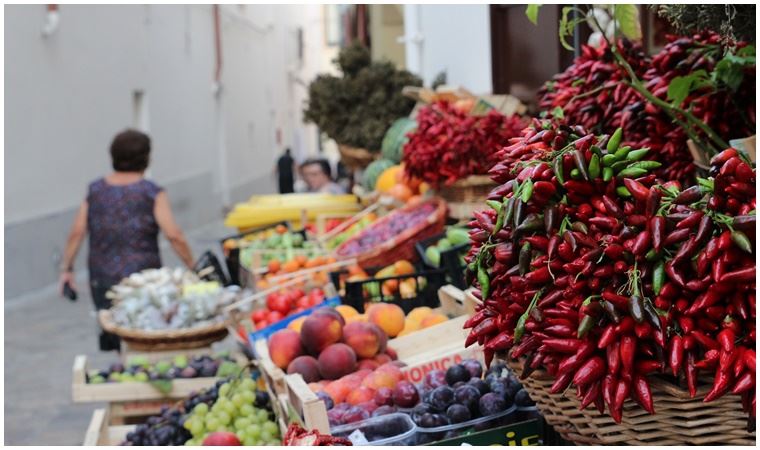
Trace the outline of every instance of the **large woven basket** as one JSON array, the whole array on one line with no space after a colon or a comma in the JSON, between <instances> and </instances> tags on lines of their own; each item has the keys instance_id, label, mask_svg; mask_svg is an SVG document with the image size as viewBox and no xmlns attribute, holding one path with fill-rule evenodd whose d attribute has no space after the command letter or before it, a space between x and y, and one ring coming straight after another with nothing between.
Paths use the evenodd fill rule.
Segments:
<instances>
[{"instance_id":1,"label":"large woven basket","mask_svg":"<svg viewBox=\"0 0 760 450\"><path fill-rule=\"evenodd\" d=\"M356 258L358 264L363 267L376 267L387 266L397 261L404 259L411 261L416 261L418 256L415 246L416 242L440 233L444 227L447 214L447 205L441 198L434 198L430 200L435 203L436 209L422 222L411 228L407 229L392 239L380 245L373 248L369 251L358 255L352 255L345 258ZM376 221L373 225L383 220L392 220L393 212ZM361 232L342 244L346 245L349 241L360 237Z\"/></svg>"},{"instance_id":2,"label":"large woven basket","mask_svg":"<svg viewBox=\"0 0 760 450\"><path fill-rule=\"evenodd\" d=\"M438 188L437 192L442 198L451 203L484 203L489 193L496 185L488 175L471 175L466 178L457 181L450 185L443 185Z\"/></svg>"},{"instance_id":3,"label":"large woven basket","mask_svg":"<svg viewBox=\"0 0 760 450\"><path fill-rule=\"evenodd\" d=\"M342 144L338 144L339 152L341 156L341 162L348 168L353 170L362 169L366 167L377 158L379 153L374 153L362 148L358 148Z\"/></svg>"},{"instance_id":4,"label":"large woven basket","mask_svg":"<svg viewBox=\"0 0 760 450\"><path fill-rule=\"evenodd\" d=\"M547 422L565 439L576 444L587 445L714 445L722 444L754 446L756 441L755 434L747 432L747 415L742 410L740 396L726 395L710 403L703 403L702 399L709 390L709 383L702 383L695 398L691 398L687 390L660 378L650 377L650 382L656 414L651 415L630 399L625 402L622 422L618 424L607 414L601 414L592 405L582 411L572 388L565 393L551 394L550 389L554 379L545 372L538 370L521 381ZM507 363L516 374L521 373L524 359L518 361L508 359Z\"/></svg>"},{"instance_id":5,"label":"large woven basket","mask_svg":"<svg viewBox=\"0 0 760 450\"><path fill-rule=\"evenodd\" d=\"M118 335L134 351L159 351L189 349L204 347L223 339L228 335L227 322L224 321L205 326L174 330L141 330L123 327L114 322L110 310L100 310L98 316L99 322L105 331Z\"/></svg>"}]
</instances>

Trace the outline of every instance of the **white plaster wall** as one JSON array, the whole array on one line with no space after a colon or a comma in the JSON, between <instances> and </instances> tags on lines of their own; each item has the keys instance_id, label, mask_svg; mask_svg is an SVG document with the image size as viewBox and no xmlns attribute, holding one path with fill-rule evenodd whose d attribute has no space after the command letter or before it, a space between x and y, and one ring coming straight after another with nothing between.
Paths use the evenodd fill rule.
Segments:
<instances>
[{"instance_id":1,"label":"white plaster wall","mask_svg":"<svg viewBox=\"0 0 760 450\"><path fill-rule=\"evenodd\" d=\"M404 5L404 25L407 38L419 33L421 44L415 50L417 43L406 42L406 53L407 69L421 76L428 87L439 72L447 71L447 84L463 87L477 94L486 94L492 92L489 4L469 5L427 5Z\"/></svg>"}]
</instances>

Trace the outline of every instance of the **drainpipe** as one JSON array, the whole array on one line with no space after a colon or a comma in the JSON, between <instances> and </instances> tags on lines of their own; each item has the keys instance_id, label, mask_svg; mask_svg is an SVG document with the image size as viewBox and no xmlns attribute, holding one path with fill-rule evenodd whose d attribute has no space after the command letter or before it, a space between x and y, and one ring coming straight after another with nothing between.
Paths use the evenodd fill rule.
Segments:
<instances>
[{"instance_id":1,"label":"drainpipe","mask_svg":"<svg viewBox=\"0 0 760 450\"><path fill-rule=\"evenodd\" d=\"M227 172L228 163L223 102L223 95L221 79L222 69L222 55L220 5L213 5L212 8L214 28L214 42L215 56L214 79L212 86L212 92L215 98L216 137L217 141L219 172L219 184L221 192L223 207L226 211L231 205L228 171Z\"/></svg>"},{"instance_id":2,"label":"drainpipe","mask_svg":"<svg viewBox=\"0 0 760 450\"><path fill-rule=\"evenodd\" d=\"M60 19L59 12L59 6L56 4L48 4L46 7L46 14L44 23L41 32L43 37L47 38L53 34L58 28Z\"/></svg>"}]
</instances>

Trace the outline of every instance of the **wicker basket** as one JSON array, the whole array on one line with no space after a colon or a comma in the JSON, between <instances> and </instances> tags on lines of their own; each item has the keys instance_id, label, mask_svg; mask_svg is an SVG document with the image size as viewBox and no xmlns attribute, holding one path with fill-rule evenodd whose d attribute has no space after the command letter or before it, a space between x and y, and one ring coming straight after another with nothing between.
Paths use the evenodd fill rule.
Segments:
<instances>
[{"instance_id":1,"label":"wicker basket","mask_svg":"<svg viewBox=\"0 0 760 450\"><path fill-rule=\"evenodd\" d=\"M440 233L444 227L447 214L447 204L439 198L433 198L436 208L425 221L420 223L415 227L407 229L392 239L362 254L345 257L338 256L338 258L355 258L361 267L384 267L402 259L416 261L418 257L415 246L416 242ZM393 213L392 213L375 222L375 224L382 220L391 220ZM346 241L343 245L361 235L361 233Z\"/></svg>"},{"instance_id":2,"label":"wicker basket","mask_svg":"<svg viewBox=\"0 0 760 450\"><path fill-rule=\"evenodd\" d=\"M489 193L496 185L488 175L471 175L466 178L457 181L450 185L442 185L437 191L440 196L450 203L484 203Z\"/></svg>"},{"instance_id":3,"label":"wicker basket","mask_svg":"<svg viewBox=\"0 0 760 450\"><path fill-rule=\"evenodd\" d=\"M114 322L110 310L100 310L98 316L99 322L105 331L118 335L134 351L161 351L199 348L207 346L214 342L224 339L228 335L227 322L224 321L210 325L198 327L174 330L141 330L123 327Z\"/></svg>"},{"instance_id":4,"label":"wicker basket","mask_svg":"<svg viewBox=\"0 0 760 450\"><path fill-rule=\"evenodd\" d=\"M580 403L573 392L550 394L553 378L543 371L536 371L521 382L537 405L545 419L565 440L582 445L714 445L721 444L755 446L755 433L747 433L747 415L742 410L740 396L727 395L707 404L701 401L709 390L709 384L705 383L699 389L695 398L690 397L688 391L663 379L650 377L650 382L656 414L651 415L637 404L629 400L625 403L622 422L618 424L607 414L601 414L592 405L583 410L579 410ZM510 360L506 362L515 373L521 373L524 358L518 361Z\"/></svg>"},{"instance_id":5,"label":"wicker basket","mask_svg":"<svg viewBox=\"0 0 760 450\"><path fill-rule=\"evenodd\" d=\"M341 162L348 168L353 170L365 168L378 157L379 153L374 153L362 148L358 148L342 144L338 144L339 152L341 156Z\"/></svg>"}]
</instances>

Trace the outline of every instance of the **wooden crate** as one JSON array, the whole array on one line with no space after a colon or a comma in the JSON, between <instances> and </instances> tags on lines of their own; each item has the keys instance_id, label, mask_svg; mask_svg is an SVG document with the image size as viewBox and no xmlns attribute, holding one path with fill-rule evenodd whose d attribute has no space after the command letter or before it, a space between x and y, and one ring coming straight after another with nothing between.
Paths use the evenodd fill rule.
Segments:
<instances>
[{"instance_id":1,"label":"wooden crate","mask_svg":"<svg viewBox=\"0 0 760 450\"><path fill-rule=\"evenodd\" d=\"M125 440L127 433L135 429L135 425L123 425L113 426L109 425L110 421L110 411L106 408L101 408L94 411L86 432L83 443L84 446L117 446Z\"/></svg>"},{"instance_id":2,"label":"wooden crate","mask_svg":"<svg viewBox=\"0 0 760 450\"><path fill-rule=\"evenodd\" d=\"M211 346L207 346L193 349L168 350L160 351L152 351L148 352L144 351L134 350L130 347L128 343L123 342L122 345L121 359L125 364L131 357L144 357L151 363L155 363L164 360L173 359L175 356L182 355L189 357L206 355L215 353Z\"/></svg>"},{"instance_id":3,"label":"wooden crate","mask_svg":"<svg viewBox=\"0 0 760 450\"><path fill-rule=\"evenodd\" d=\"M277 395L286 393L285 382L285 372L274 364L269 355L267 342L264 338L255 342L254 347L254 352L257 357L258 365L262 375L268 387L273 393Z\"/></svg>"}]
</instances>

